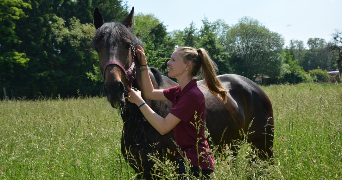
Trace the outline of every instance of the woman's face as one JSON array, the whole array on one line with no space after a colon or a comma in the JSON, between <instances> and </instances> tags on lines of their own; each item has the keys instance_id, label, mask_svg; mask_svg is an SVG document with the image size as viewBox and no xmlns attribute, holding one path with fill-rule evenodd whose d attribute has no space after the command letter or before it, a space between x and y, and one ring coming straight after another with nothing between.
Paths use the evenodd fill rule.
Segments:
<instances>
[{"instance_id":1,"label":"woman's face","mask_svg":"<svg viewBox=\"0 0 342 180\"><path fill-rule=\"evenodd\" d=\"M177 78L188 74L189 70L189 66L185 63L184 62L179 52L178 51L174 51L171 57L171 59L167 62L168 68L168 76L172 78Z\"/></svg>"}]
</instances>

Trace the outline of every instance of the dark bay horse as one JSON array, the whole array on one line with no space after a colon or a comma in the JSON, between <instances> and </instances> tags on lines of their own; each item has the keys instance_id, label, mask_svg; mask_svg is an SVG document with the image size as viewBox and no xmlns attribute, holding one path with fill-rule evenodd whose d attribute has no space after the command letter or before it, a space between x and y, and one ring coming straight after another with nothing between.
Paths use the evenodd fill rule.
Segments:
<instances>
[{"instance_id":1,"label":"dark bay horse","mask_svg":"<svg viewBox=\"0 0 342 180\"><path fill-rule=\"evenodd\" d=\"M92 42L92 45L98 53L101 72L105 81L104 86L104 91L110 104L115 108L121 108L121 115L124 122L121 143L121 149L124 156L131 166L136 172L139 178L151 179L151 175L150 171L153 165L153 161L146 158L148 153L153 153L174 152L176 148L173 142L173 131L165 135L160 135L152 126L139 115L139 110L127 101L125 101L125 96L126 86L130 84L141 91L140 70L140 66L139 62L135 56L134 47L143 43L132 33L134 8L122 23L113 22L105 23L101 14L96 7L93 17L94 19L94 24L97 30ZM211 94L206 88L203 81L198 81L198 85L205 97L206 105L206 126L215 145L221 145L230 144L235 140L241 139L241 133L248 134L247 139L257 151L260 157L273 157L272 147L273 145L273 127L274 123L272 106L270 100L260 87L250 80L242 76L231 74L219 75L219 78L225 88L229 90L227 94L228 100L225 104L218 98ZM163 75L155 68L149 68L149 72L153 85L155 89L165 89L177 85L174 81ZM168 114L172 106L171 102L152 101L145 99L146 102L155 112L164 117ZM170 155L171 160L175 160L174 156Z\"/></svg>"}]
</instances>

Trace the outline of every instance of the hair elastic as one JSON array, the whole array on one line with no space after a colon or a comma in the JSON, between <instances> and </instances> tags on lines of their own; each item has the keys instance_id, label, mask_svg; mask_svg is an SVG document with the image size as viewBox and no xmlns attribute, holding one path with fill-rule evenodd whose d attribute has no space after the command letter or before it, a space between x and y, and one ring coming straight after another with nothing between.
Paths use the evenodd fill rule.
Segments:
<instances>
[{"instance_id":1,"label":"hair elastic","mask_svg":"<svg viewBox=\"0 0 342 180\"><path fill-rule=\"evenodd\" d=\"M199 56L201 52L202 53L201 49L197 49L198 54Z\"/></svg>"},{"instance_id":2,"label":"hair elastic","mask_svg":"<svg viewBox=\"0 0 342 180\"><path fill-rule=\"evenodd\" d=\"M147 103L145 102L143 103L138 107L139 109L144 105Z\"/></svg>"}]
</instances>

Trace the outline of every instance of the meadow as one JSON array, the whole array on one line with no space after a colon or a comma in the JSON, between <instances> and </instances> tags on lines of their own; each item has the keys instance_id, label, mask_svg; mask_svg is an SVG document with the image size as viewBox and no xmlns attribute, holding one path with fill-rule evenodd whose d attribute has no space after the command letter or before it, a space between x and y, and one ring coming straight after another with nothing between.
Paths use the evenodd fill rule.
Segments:
<instances>
[{"instance_id":1,"label":"meadow","mask_svg":"<svg viewBox=\"0 0 342 180\"><path fill-rule=\"evenodd\" d=\"M0 101L0 179L134 179L136 175L126 162L121 154L120 143L122 121L117 110L112 108L104 97L86 97L75 99L45 99L33 101ZM220 154L213 148L215 155L215 165L216 179L342 179L342 84L311 84L285 85L278 85L262 87L272 101L275 119L274 136L274 156L273 163L256 159L251 149L246 142L235 142L239 149L237 157L232 156L232 151L228 148ZM175 166L170 161L158 162L156 168L164 168L163 174L157 174L161 177L172 179L177 179L174 172Z\"/></svg>"}]
</instances>

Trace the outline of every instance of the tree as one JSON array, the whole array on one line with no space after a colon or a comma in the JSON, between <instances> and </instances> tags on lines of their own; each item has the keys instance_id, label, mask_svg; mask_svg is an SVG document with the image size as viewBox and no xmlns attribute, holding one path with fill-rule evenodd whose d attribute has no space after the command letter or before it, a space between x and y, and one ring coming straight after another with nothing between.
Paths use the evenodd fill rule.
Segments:
<instances>
[{"instance_id":1,"label":"tree","mask_svg":"<svg viewBox=\"0 0 342 180\"><path fill-rule=\"evenodd\" d=\"M92 24L86 24L92 22L92 13L95 7L102 7L101 10L107 20L121 21L128 14L127 10L127 6L122 4L121 0L56 0L52 1L48 0L32 0L25 3L20 0L13 1L7 0L0 1L1 24L0 35L1 40L0 45L0 85L4 85L13 91L14 96L20 97L35 98L42 96L55 97L59 94L63 97L74 96L78 94L96 95L100 94L100 83L94 83L87 77L87 73L91 72L94 66L98 66L97 56L89 49L88 45L91 41L95 29Z\"/></svg>"},{"instance_id":2,"label":"tree","mask_svg":"<svg viewBox=\"0 0 342 180\"><path fill-rule=\"evenodd\" d=\"M12 81L14 76L16 76L16 69L23 69L27 68L27 64L29 60L26 55L25 51L15 51L16 47L20 45L22 41L20 39L16 34L16 30L17 26L16 25L19 19L24 19L28 17L22 9L30 9L31 5L20 0L15 1L9 0L2 0L0 3L0 64L0 87L9 86L11 80Z\"/></svg>"},{"instance_id":3,"label":"tree","mask_svg":"<svg viewBox=\"0 0 342 180\"><path fill-rule=\"evenodd\" d=\"M229 57L229 53L226 52L225 48L221 45L220 40L220 32L223 32L227 26L222 20L218 20L213 22L209 22L206 18L202 20L203 25L201 26L200 30L196 29L195 25L193 22L187 27L182 31L178 30L171 33L172 37L178 46L188 46L196 48L202 48L206 49L213 61L218 65L219 69L218 74L225 74L231 72L231 68L228 62Z\"/></svg>"},{"instance_id":4,"label":"tree","mask_svg":"<svg viewBox=\"0 0 342 180\"><path fill-rule=\"evenodd\" d=\"M61 53L53 59L55 60L54 67L50 72L50 77L53 81L54 84L58 87L55 93L59 94L63 97L70 95L76 96L78 90L78 93L87 94L89 95L95 92L99 92L100 86L88 79L87 73L93 69L93 65L96 65L98 68L98 60L97 55L94 50L90 50L88 46L95 32L95 29L92 24L81 24L79 20L74 17L70 19L71 24L67 27L65 26L65 22L63 19L56 16L55 21L52 25L53 33L54 35L53 39L56 44L55 48ZM98 87L97 91L94 87Z\"/></svg>"},{"instance_id":5,"label":"tree","mask_svg":"<svg viewBox=\"0 0 342 180\"><path fill-rule=\"evenodd\" d=\"M186 27L183 32L183 36L182 39L184 44L181 46L184 46L195 47L197 42L199 38L197 34L197 30L195 26L195 23L191 22L193 23L190 23L189 27Z\"/></svg>"},{"instance_id":6,"label":"tree","mask_svg":"<svg viewBox=\"0 0 342 180\"><path fill-rule=\"evenodd\" d=\"M325 40L320 38L309 38L307 42L309 49L305 55L304 58L302 65L305 71L308 71L313 69L320 68L326 70L331 70L331 61L333 57L329 50L327 48L327 44Z\"/></svg>"},{"instance_id":7,"label":"tree","mask_svg":"<svg viewBox=\"0 0 342 180\"><path fill-rule=\"evenodd\" d=\"M281 56L282 48L284 44L284 40L282 36L275 32L271 31L256 20L248 17L243 17L245 18L240 19L238 23L229 28L225 35L222 39L222 44L231 55L230 62L234 72L235 73L242 75L252 80L253 80L258 76L262 76L267 75L271 77L275 77L280 75L281 69L282 60Z\"/></svg>"},{"instance_id":8,"label":"tree","mask_svg":"<svg viewBox=\"0 0 342 180\"><path fill-rule=\"evenodd\" d=\"M146 14L139 13L134 17L134 21L133 30L135 35L144 43L144 47L146 55L148 62L151 67L155 67L161 71L165 73L167 67L166 62L170 57L175 47L176 43L167 32L166 26L161 22L152 14Z\"/></svg>"},{"instance_id":9,"label":"tree","mask_svg":"<svg viewBox=\"0 0 342 180\"><path fill-rule=\"evenodd\" d=\"M292 60L296 60L297 59L299 64L302 65L304 60L304 56L306 52L306 48L304 46L304 42L300 40L298 40L292 39L294 40L290 40L290 45L288 49L292 56Z\"/></svg>"},{"instance_id":10,"label":"tree","mask_svg":"<svg viewBox=\"0 0 342 180\"><path fill-rule=\"evenodd\" d=\"M157 25L161 23L158 18L157 18L152 14L148 14L138 13L134 15L134 24L132 28L133 28L134 33L139 39L143 41L147 40L148 37L152 29L153 28L157 26Z\"/></svg>"},{"instance_id":11,"label":"tree","mask_svg":"<svg viewBox=\"0 0 342 180\"><path fill-rule=\"evenodd\" d=\"M296 59L293 60L293 54L292 56L289 50L285 50L282 54L283 59L284 59L282 67L281 80L282 83L289 83L293 84L302 82L306 81L305 71L302 68L298 63L298 60Z\"/></svg>"},{"instance_id":12,"label":"tree","mask_svg":"<svg viewBox=\"0 0 342 180\"><path fill-rule=\"evenodd\" d=\"M336 30L334 34L332 34L333 38L333 42L331 42L328 44L328 48L336 53L338 57L336 58L337 68L338 68L340 77L341 77L342 73L342 31Z\"/></svg>"},{"instance_id":13,"label":"tree","mask_svg":"<svg viewBox=\"0 0 342 180\"><path fill-rule=\"evenodd\" d=\"M218 74L224 74L229 73L232 71L230 66L228 62L229 56L229 54L225 49L220 43L219 38L215 32L219 32L221 29L226 27L224 23L221 22L223 21L217 21L212 23L210 22L205 18L202 22L203 24L201 28L198 33L200 38L199 39L197 44L197 47L201 47L205 48L208 52L213 61L218 65L219 69Z\"/></svg>"},{"instance_id":14,"label":"tree","mask_svg":"<svg viewBox=\"0 0 342 180\"><path fill-rule=\"evenodd\" d=\"M172 38L175 42L177 47L183 46L196 47L198 42L200 38L198 33L199 33L197 28L195 27L195 23L191 22L189 25L189 27L185 27L184 30L175 30L169 33Z\"/></svg>"}]
</instances>

